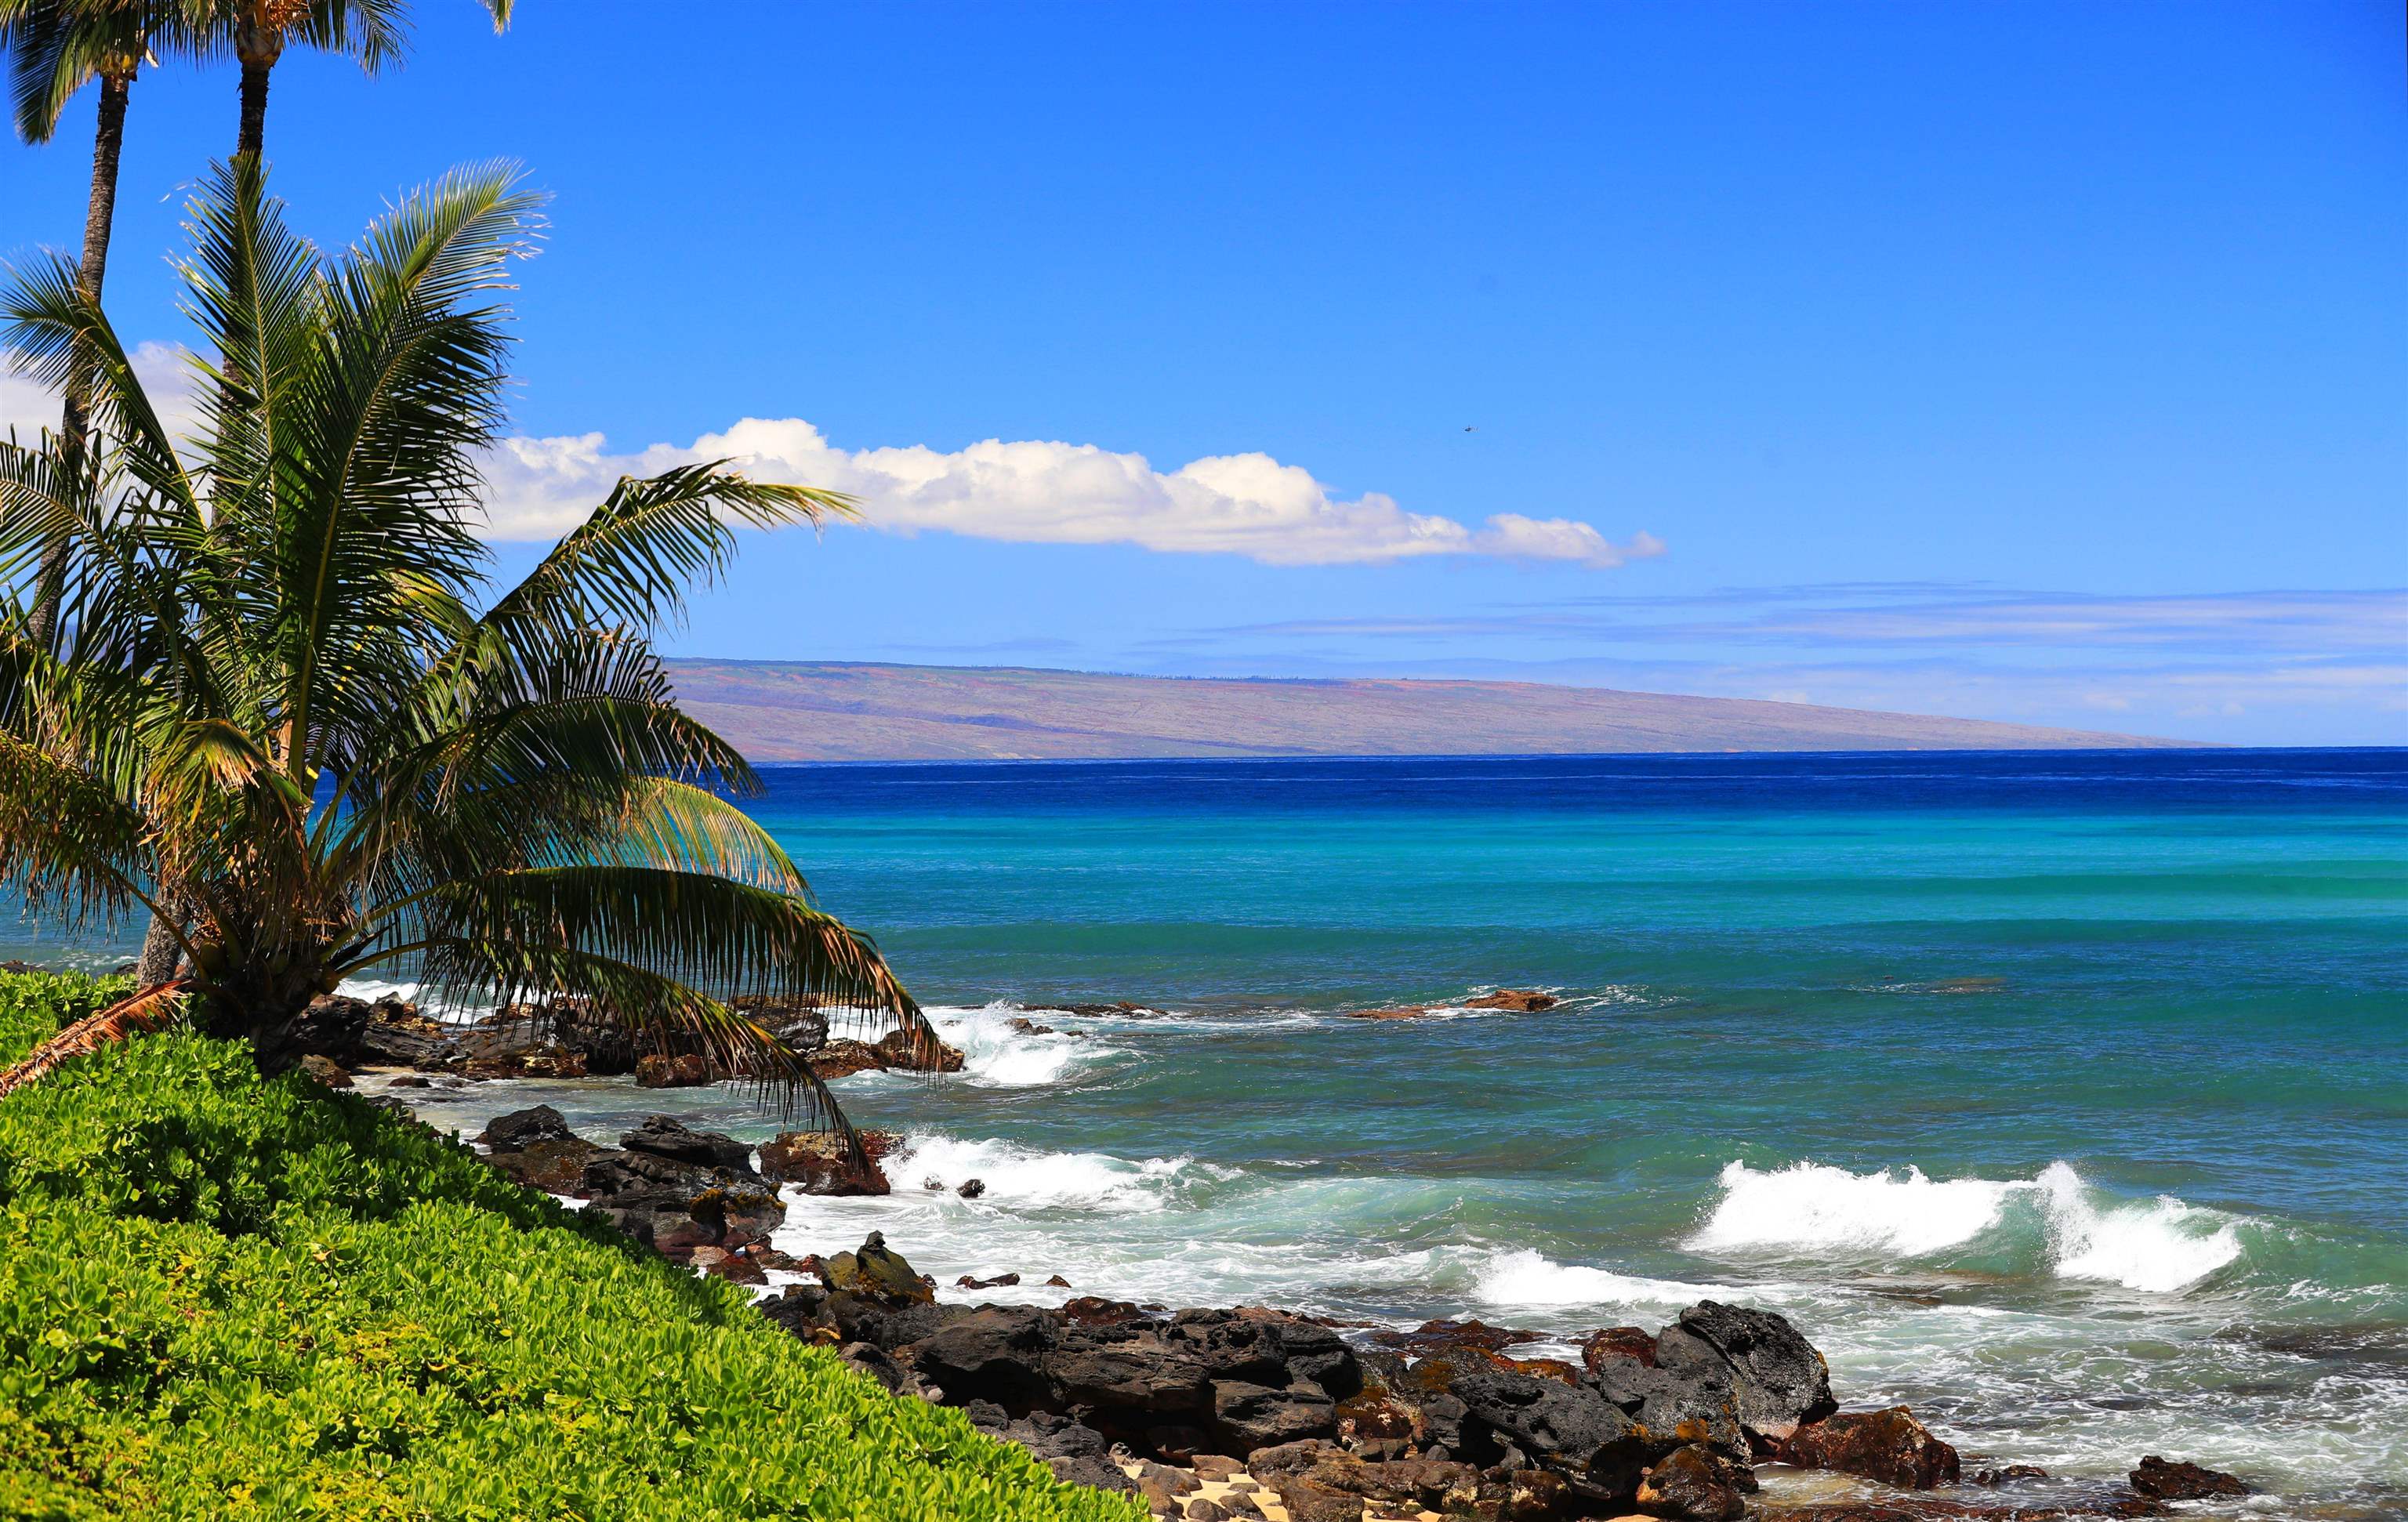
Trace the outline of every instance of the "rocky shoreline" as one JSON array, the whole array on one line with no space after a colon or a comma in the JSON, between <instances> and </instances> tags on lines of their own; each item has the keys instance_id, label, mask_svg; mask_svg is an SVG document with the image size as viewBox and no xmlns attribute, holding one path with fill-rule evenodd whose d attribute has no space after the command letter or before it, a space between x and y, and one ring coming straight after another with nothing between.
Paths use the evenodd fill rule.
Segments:
<instances>
[{"instance_id":1,"label":"rocky shoreline","mask_svg":"<svg viewBox=\"0 0 2408 1522\"><path fill-rule=\"evenodd\" d=\"M765 1315L904 1395L961 1408L981 1429L1023 1445L1066 1480L1138 1494L1159 1517L1278 1522L1643 1517L1730 1522L1751 1515L1807 1522L2026 1522L2171 1515L2174 1502L2247 1493L2237 1477L2146 1455L2121 1484L2066 1482L2011 1460L1968 1460L1907 1409L1842 1410L1822 1355L1781 1314L1703 1299L1663 1328L1605 1327L1578 1339L1578 1360L1533 1356L1542 1333L1469 1321L1432 1321L1410 1331L1259 1308L1182 1309L1082 1296L1056 1307L951 1304L876 1232L853 1250L795 1258L769 1242L787 1215L781 1186L819 1195L886 1194L896 1187L880 1167L901 1139L866 1130L853 1156L825 1133L790 1132L759 1148L656 1113L606 1146L575 1135L558 1111L540 1105L497 1116L476 1139L494 1166L522 1183L596 1208L629 1236L688 1268L761 1289ZM384 1105L407 1109L392 1090L508 1078L633 1075L654 1087L731 1078L696 1053L638 1054L573 1012L508 1012L469 1027L427 1020L407 1003L323 998L295 1028L290 1059L339 1087L355 1066L388 1073ZM926 1065L908 1051L831 1040L824 1012L806 1005L754 1012L813 1059L886 1068ZM1848 1479L1836 1492L1764 1494L1764 1476L1802 1472ZM954 1286L971 1290L1022 1283L1008 1271ZM1497 1008L1547 998L1535 991L1500 990ZM1364 1015L1409 1018L1421 1007ZM951 1185L975 1199L982 1181Z\"/></svg>"},{"instance_id":2,"label":"rocky shoreline","mask_svg":"<svg viewBox=\"0 0 2408 1522\"><path fill-rule=\"evenodd\" d=\"M1472 1321L1434 1321L1409 1331L1252 1307L1192 1310L1076 1296L1058 1308L939 1303L935 1285L878 1236L830 1256L789 1257L768 1241L786 1214L780 1182L809 1192L862 1192L861 1180L835 1174L834 1149L801 1132L760 1149L654 1114L624 1135L615 1150L574 1136L557 1112L539 1106L496 1117L478 1138L494 1166L525 1183L594 1204L634 1238L698 1271L765 1288L774 1272L789 1283L759 1302L771 1321L859 1368L896 1393L962 1408L982 1430L1022 1444L1068 1480L1139 1494L1159 1516L1283 1522L1456 1517L1509 1522L1625 1515L1728 1522L1752 1515L1834 1522L2155 1516L2177 1500L2243 1493L2237 1478L2148 1456L2121 1486L2066 1486L2028 1465L1972 1465L1905 1408L1842 1411L1822 1354L1779 1314L1702 1300L1662 1328L1601 1328L1580 1341L1578 1361L1515 1355L1542 1334ZM1854 1477L1886 1494L1802 1504L1766 1504L1758 1471L1773 1465ZM975 1289L1022 1282L1014 1272L955 1286ZM869 1150L884 1152L894 1139L865 1132Z\"/></svg>"}]
</instances>

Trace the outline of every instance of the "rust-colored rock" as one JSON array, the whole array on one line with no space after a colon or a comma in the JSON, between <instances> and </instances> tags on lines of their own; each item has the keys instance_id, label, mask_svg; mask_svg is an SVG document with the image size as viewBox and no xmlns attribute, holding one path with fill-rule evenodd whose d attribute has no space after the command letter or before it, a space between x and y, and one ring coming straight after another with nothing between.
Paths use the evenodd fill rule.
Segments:
<instances>
[{"instance_id":1,"label":"rust-colored rock","mask_svg":"<svg viewBox=\"0 0 2408 1522\"><path fill-rule=\"evenodd\" d=\"M868 1070L882 1070L887 1065L874 1047L856 1040L838 1038L807 1054L807 1059L813 1071L824 1082Z\"/></svg>"},{"instance_id":2,"label":"rust-colored rock","mask_svg":"<svg viewBox=\"0 0 2408 1522\"><path fill-rule=\"evenodd\" d=\"M2132 1488L2143 1497L2159 1500L2180 1500L2250 1494L2250 1486L2234 1475L2207 1469L2190 1461L2172 1462L2153 1454L2144 1457L2128 1477Z\"/></svg>"},{"instance_id":3,"label":"rust-colored rock","mask_svg":"<svg viewBox=\"0 0 2408 1522\"><path fill-rule=\"evenodd\" d=\"M911 1033L899 1028L887 1033L875 1043L872 1049L885 1067L916 1071L953 1072L963 1070L966 1059L962 1052L930 1036L923 1040L915 1040Z\"/></svg>"},{"instance_id":4,"label":"rust-colored rock","mask_svg":"<svg viewBox=\"0 0 2408 1522\"><path fill-rule=\"evenodd\" d=\"M687 1054L672 1056L654 1054L639 1056L635 1067L635 1077L640 1086L651 1088L697 1086L709 1084L711 1080L709 1063L698 1055Z\"/></svg>"},{"instance_id":5,"label":"rust-colored rock","mask_svg":"<svg viewBox=\"0 0 2408 1522\"><path fill-rule=\"evenodd\" d=\"M1687 1522L1736 1522L1746 1515L1745 1495L1758 1489L1752 1471L1721 1450L1693 1443L1673 1451L1643 1472L1636 1496L1637 1504L1650 1515Z\"/></svg>"},{"instance_id":6,"label":"rust-colored rock","mask_svg":"<svg viewBox=\"0 0 2408 1522\"><path fill-rule=\"evenodd\" d=\"M1517 1012L1540 1012L1553 1008L1560 1001L1554 996L1538 990L1525 989L1499 989L1492 993L1465 1000L1464 1008L1506 1011Z\"/></svg>"},{"instance_id":7,"label":"rust-colored rock","mask_svg":"<svg viewBox=\"0 0 2408 1522\"><path fill-rule=\"evenodd\" d=\"M1656 1335L1636 1327L1615 1327L1594 1331L1581 1344L1583 1364L1594 1374L1609 1360L1617 1357L1627 1357L1650 1368L1657 1366Z\"/></svg>"},{"instance_id":8,"label":"rust-colored rock","mask_svg":"<svg viewBox=\"0 0 2408 1522\"><path fill-rule=\"evenodd\" d=\"M761 1175L769 1181L797 1184L806 1194L831 1196L882 1196L891 1192L891 1185L876 1159L893 1151L900 1139L895 1132L857 1131L862 1156L856 1159L846 1158L839 1136L831 1131L785 1132L759 1148Z\"/></svg>"},{"instance_id":9,"label":"rust-colored rock","mask_svg":"<svg viewBox=\"0 0 2408 1522\"><path fill-rule=\"evenodd\" d=\"M351 1088L354 1084L351 1074L330 1058L315 1054L308 1054L302 1056L295 1065L300 1071L328 1088L337 1089Z\"/></svg>"},{"instance_id":10,"label":"rust-colored rock","mask_svg":"<svg viewBox=\"0 0 2408 1522\"><path fill-rule=\"evenodd\" d=\"M1409 1019L1429 1014L1433 1008L1429 1006L1400 1006L1367 1009L1345 1012L1349 1017L1363 1020L1391 1020Z\"/></svg>"},{"instance_id":11,"label":"rust-colored rock","mask_svg":"<svg viewBox=\"0 0 2408 1522\"><path fill-rule=\"evenodd\" d=\"M1933 1434L1904 1405L1872 1412L1840 1413L1799 1428L1777 1446L1776 1457L1796 1466L1853 1473L1903 1489L1928 1489L1957 1483L1960 1473L1959 1457L1954 1447Z\"/></svg>"},{"instance_id":12,"label":"rust-colored rock","mask_svg":"<svg viewBox=\"0 0 2408 1522\"><path fill-rule=\"evenodd\" d=\"M1428 1321L1410 1331L1384 1329L1372 1333L1371 1341L1380 1345L1418 1354L1446 1349L1477 1348L1494 1352L1512 1345L1542 1340L1538 1332L1493 1326L1475 1319L1439 1319Z\"/></svg>"}]
</instances>

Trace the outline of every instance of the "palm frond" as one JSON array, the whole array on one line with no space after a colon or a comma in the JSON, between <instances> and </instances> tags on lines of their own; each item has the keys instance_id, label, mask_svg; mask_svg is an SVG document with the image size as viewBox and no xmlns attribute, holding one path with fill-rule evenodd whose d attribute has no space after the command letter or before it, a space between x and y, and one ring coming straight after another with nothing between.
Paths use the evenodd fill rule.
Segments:
<instances>
[{"instance_id":1,"label":"palm frond","mask_svg":"<svg viewBox=\"0 0 2408 1522\"><path fill-rule=\"evenodd\" d=\"M142 989L65 1027L0 1075L0 1098L26 1084L36 1082L66 1061L165 1025L179 1014L178 1005L184 984L179 980Z\"/></svg>"}]
</instances>

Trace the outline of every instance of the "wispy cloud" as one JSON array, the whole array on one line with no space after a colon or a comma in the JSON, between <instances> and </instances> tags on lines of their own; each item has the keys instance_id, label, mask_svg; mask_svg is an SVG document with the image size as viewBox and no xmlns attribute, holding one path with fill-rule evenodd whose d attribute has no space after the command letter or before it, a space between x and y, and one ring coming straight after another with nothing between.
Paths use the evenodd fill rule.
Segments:
<instances>
[{"instance_id":1,"label":"wispy cloud","mask_svg":"<svg viewBox=\"0 0 2408 1522\"><path fill-rule=\"evenodd\" d=\"M622 474L648 474L698 459L734 458L762 476L840 490L860 498L871 527L908 534L929 529L1001 541L1134 545L1165 553L1232 553L1271 565L1376 564L1428 556L1471 555L1607 567L1662 553L1663 542L1643 531L1618 544L1584 521L1500 513L1479 524L1408 510L1383 493L1341 497L1305 469L1257 452L1202 457L1169 471L1158 470L1142 455L1056 441L991 439L951 452L917 445L843 451L801 419L747 420L685 446L656 445L632 453L612 453L600 434L507 440L491 464L491 536L501 539L547 538L577 522Z\"/></svg>"},{"instance_id":2,"label":"wispy cloud","mask_svg":"<svg viewBox=\"0 0 2408 1522\"><path fill-rule=\"evenodd\" d=\"M1341 496L1306 469L1255 452L1202 457L1166 472L1140 454L1060 441L990 439L950 452L919 445L843 450L803 419L747 419L682 446L657 444L631 452L612 452L604 434L507 438L486 460L485 537L497 541L549 540L582 521L623 476L650 474L700 460L732 459L757 476L840 491L860 499L867 528L908 535L931 530L992 540L1067 544L1130 544L1163 553L1238 554L1274 566L1382 564L1432 556L1471 556L1607 569L1664 553L1664 542L1642 529L1617 542L1585 521L1501 511L1478 524L1408 510L1385 493ZM178 348L142 344L136 362L157 402L179 430L191 426L193 374ZM26 436L57 421L56 396L0 369L0 427L14 425Z\"/></svg>"},{"instance_id":3,"label":"wispy cloud","mask_svg":"<svg viewBox=\"0 0 2408 1522\"><path fill-rule=\"evenodd\" d=\"M1599 596L1451 614L1319 618L1216 626L1166 636L1143 649L1157 669L1200 672L1274 668L1289 674L1368 674L1510 678L1929 712L2261 742L2408 742L2408 590L2274 590L2170 596L2119 596L1914 582L1729 589L1664 596Z\"/></svg>"}]
</instances>

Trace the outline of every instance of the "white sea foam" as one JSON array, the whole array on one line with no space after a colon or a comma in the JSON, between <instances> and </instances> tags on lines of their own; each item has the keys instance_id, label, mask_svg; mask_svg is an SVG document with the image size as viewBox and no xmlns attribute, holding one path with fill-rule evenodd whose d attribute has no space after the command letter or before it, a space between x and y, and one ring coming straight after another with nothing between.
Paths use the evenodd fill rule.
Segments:
<instances>
[{"instance_id":1,"label":"white sea foam","mask_svg":"<svg viewBox=\"0 0 2408 1522\"><path fill-rule=\"evenodd\" d=\"M1158 1212L1168 1206L1183 1179L1207 1179L1231 1172L1181 1157L1130 1160L1100 1153L1047 1152L996 1140L967 1141L934 1134L916 1137L883 1165L899 1194L926 1193L921 1185L931 1177L942 1184L946 1198L963 1183L975 1177L986 1187L981 1200L987 1209L1029 1210L1053 1209L1120 1213Z\"/></svg>"},{"instance_id":2,"label":"white sea foam","mask_svg":"<svg viewBox=\"0 0 2408 1522\"><path fill-rule=\"evenodd\" d=\"M1979 1180L1933 1181L1912 1166L1901 1172L1852 1173L1838 1168L1806 1162L1761 1172L1735 1160L1721 1171L1723 1197L1703 1228L1686 1243L1695 1251L1731 1252L1770 1246L1820 1252L1877 1253L1917 1258L1970 1241L1996 1224L2014 1185Z\"/></svg>"},{"instance_id":3,"label":"white sea foam","mask_svg":"<svg viewBox=\"0 0 2408 1522\"><path fill-rule=\"evenodd\" d=\"M2084 1183L2070 1166L2058 1161L2042 1171L2037 1185L2047 1191L2057 1273L2065 1278L2112 1282L2143 1291L2171 1293L2208 1276L2242 1255L2237 1220L2218 1213L2200 1209L2166 1195L2148 1202L2104 1210L2095 1206Z\"/></svg>"},{"instance_id":4,"label":"white sea foam","mask_svg":"<svg viewBox=\"0 0 2408 1522\"><path fill-rule=\"evenodd\" d=\"M997 1001L980 1008L931 1008L927 1013L941 1038L965 1053L964 1080L987 1087L1030 1087L1056 1083L1081 1070L1125 1054L1091 1037L1064 1030L1039 1036L1012 1029L1010 1022L1023 1015L1018 1006Z\"/></svg>"},{"instance_id":5,"label":"white sea foam","mask_svg":"<svg viewBox=\"0 0 2408 1522\"><path fill-rule=\"evenodd\" d=\"M2196 1283L2241 1256L2240 1219L2166 1197L2141 1202L2114 1202L2086 1184L2071 1166L2059 1160L2030 1180L1930 1179L1915 1168L1863 1173L1804 1161L1765 1172L1734 1161L1721 1171L1722 1197L1701 1228L1684 1244L1696 1251L1726 1255L1777 1253L1870 1257L1887 1262L1929 1258L2010 1229L2011 1206L2027 1200L2038 1208L2049 1271L2061 1278L2113 1283L2145 1292L2171 1293Z\"/></svg>"},{"instance_id":6,"label":"white sea foam","mask_svg":"<svg viewBox=\"0 0 2408 1522\"><path fill-rule=\"evenodd\" d=\"M1664 1310L1688 1305L1716 1291L1698 1285L1617 1273L1598 1268L1556 1263L1532 1248L1497 1254L1479 1272L1474 1288L1476 1298L1488 1304L1538 1309L1578 1306Z\"/></svg>"}]
</instances>

